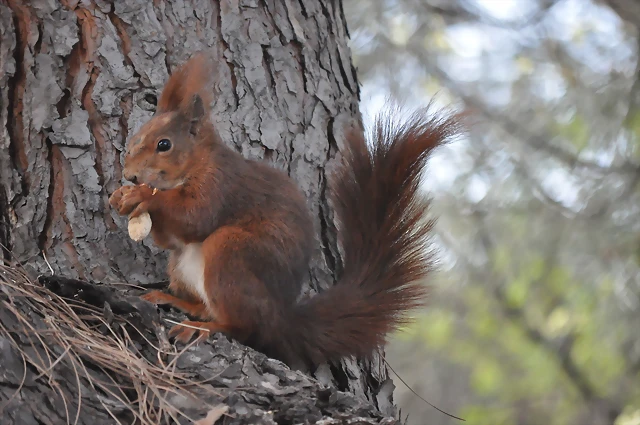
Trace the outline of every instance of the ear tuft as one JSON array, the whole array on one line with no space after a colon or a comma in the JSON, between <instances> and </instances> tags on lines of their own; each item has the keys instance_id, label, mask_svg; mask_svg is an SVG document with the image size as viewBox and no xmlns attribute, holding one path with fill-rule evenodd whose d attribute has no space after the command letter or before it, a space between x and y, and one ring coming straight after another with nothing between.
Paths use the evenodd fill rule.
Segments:
<instances>
[{"instance_id":1,"label":"ear tuft","mask_svg":"<svg viewBox=\"0 0 640 425\"><path fill-rule=\"evenodd\" d=\"M197 93L193 95L186 111L184 111L187 117L190 121L190 134L196 135L202 120L205 117L207 109L205 107L202 97Z\"/></svg>"},{"instance_id":2,"label":"ear tuft","mask_svg":"<svg viewBox=\"0 0 640 425\"><path fill-rule=\"evenodd\" d=\"M210 96L211 87L208 86L209 78L212 73L212 65L203 53L196 53L187 61L172 73L163 90L159 99L156 112L161 113L180 110L180 109L191 108L194 96L198 96L203 108L203 112L210 107L211 94Z\"/></svg>"}]
</instances>

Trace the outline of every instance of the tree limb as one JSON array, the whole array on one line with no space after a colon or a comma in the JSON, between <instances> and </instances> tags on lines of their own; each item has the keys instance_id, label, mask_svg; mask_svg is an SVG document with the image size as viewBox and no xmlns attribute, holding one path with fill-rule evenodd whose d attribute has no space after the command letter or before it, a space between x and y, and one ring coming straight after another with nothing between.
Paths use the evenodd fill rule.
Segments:
<instances>
[{"instance_id":1,"label":"tree limb","mask_svg":"<svg viewBox=\"0 0 640 425\"><path fill-rule=\"evenodd\" d=\"M283 364L221 336L210 338L208 342L177 349L169 343L165 335L165 319L179 320L179 316L169 311L158 314L156 307L137 297L138 291L129 287L119 288L56 276L41 276L37 283L19 269L0 265L0 377L0 423L8 425L41 422L52 424L78 423L94 425L135 422L142 425L177 423L187 424L209 416L210 420L225 412L224 424L275 423L315 423L322 420L324 424L360 423L365 424L397 424L397 419L384 416L364 400L323 386L304 373L291 370Z\"/></svg>"}]
</instances>

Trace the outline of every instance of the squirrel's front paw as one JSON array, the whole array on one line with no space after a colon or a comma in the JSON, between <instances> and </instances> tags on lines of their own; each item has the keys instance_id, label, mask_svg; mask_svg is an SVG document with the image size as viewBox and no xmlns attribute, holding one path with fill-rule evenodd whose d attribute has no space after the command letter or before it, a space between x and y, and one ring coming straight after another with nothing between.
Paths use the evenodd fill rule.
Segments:
<instances>
[{"instance_id":1,"label":"squirrel's front paw","mask_svg":"<svg viewBox=\"0 0 640 425\"><path fill-rule=\"evenodd\" d=\"M176 340L186 344L192 339L194 335L197 335L196 343L199 343L207 339L212 333L221 332L225 329L215 322L203 322L186 320L170 329L169 336Z\"/></svg>"},{"instance_id":2,"label":"squirrel's front paw","mask_svg":"<svg viewBox=\"0 0 640 425\"><path fill-rule=\"evenodd\" d=\"M112 208L118 211L120 207L120 203L124 194L132 186L123 186L119 188L114 192L113 192L109 198L109 203Z\"/></svg>"},{"instance_id":3,"label":"squirrel's front paw","mask_svg":"<svg viewBox=\"0 0 640 425\"><path fill-rule=\"evenodd\" d=\"M178 299L170 294L158 290L154 290L140 296L140 298L157 305L161 305L170 304L180 299Z\"/></svg>"},{"instance_id":4,"label":"squirrel's front paw","mask_svg":"<svg viewBox=\"0 0 640 425\"><path fill-rule=\"evenodd\" d=\"M143 213L148 211L148 202L153 195L153 189L146 185L139 185L135 186L126 186L120 189L129 188L125 191L124 189L117 207L119 215L130 215L129 218L133 218L138 216Z\"/></svg>"}]
</instances>

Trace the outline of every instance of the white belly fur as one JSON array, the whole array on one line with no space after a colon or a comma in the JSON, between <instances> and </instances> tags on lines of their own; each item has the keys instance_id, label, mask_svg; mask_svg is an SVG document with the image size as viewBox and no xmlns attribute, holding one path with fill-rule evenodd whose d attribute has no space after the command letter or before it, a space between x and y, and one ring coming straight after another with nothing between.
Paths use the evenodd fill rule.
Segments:
<instances>
[{"instance_id":1,"label":"white belly fur","mask_svg":"<svg viewBox=\"0 0 640 425\"><path fill-rule=\"evenodd\" d=\"M208 305L209 301L205 290L204 279L204 260L202 252L202 243L192 243L184 246L177 262L176 270L182 282L190 288L194 294L199 295L203 302Z\"/></svg>"}]
</instances>

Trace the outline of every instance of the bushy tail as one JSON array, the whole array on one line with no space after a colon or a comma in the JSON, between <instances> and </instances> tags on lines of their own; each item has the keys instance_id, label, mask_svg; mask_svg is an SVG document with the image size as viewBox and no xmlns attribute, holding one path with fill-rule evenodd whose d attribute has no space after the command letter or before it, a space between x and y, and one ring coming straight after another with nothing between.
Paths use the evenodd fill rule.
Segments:
<instances>
[{"instance_id":1,"label":"bushy tail","mask_svg":"<svg viewBox=\"0 0 640 425\"><path fill-rule=\"evenodd\" d=\"M291 326L297 354L301 358L316 364L350 355L366 356L385 342L386 335L406 321L405 313L421 304L426 294L426 288L422 281L433 267L433 259L427 243L434 222L425 218L429 203L420 192L421 177L430 154L457 133L458 127L454 119L430 115L428 108L414 113L406 121L398 122L398 113L388 112L377 117L369 145L361 133L354 132L347 138L344 162L332 180L332 196L339 222L339 235L344 252L345 268L337 285L297 305L294 309Z\"/></svg>"}]
</instances>

